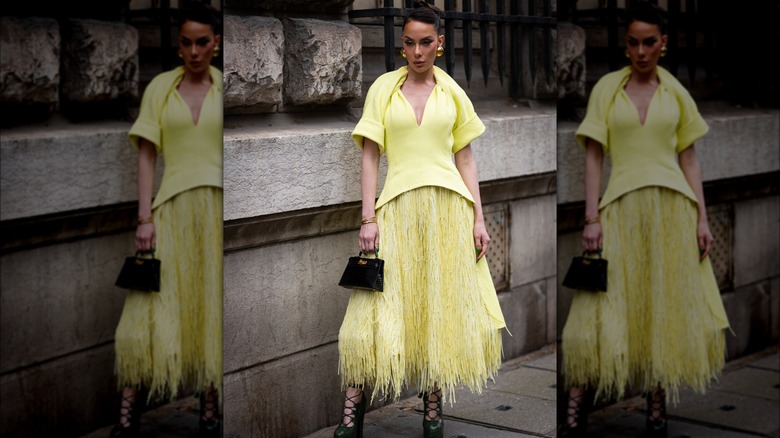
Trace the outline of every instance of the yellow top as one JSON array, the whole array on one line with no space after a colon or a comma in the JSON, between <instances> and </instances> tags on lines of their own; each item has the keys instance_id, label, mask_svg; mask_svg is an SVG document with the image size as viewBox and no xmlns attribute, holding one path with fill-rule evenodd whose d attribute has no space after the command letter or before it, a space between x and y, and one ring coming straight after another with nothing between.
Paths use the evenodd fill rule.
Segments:
<instances>
[{"instance_id":1,"label":"yellow top","mask_svg":"<svg viewBox=\"0 0 780 438\"><path fill-rule=\"evenodd\" d=\"M152 205L153 209L181 192L200 186L209 186L222 187L223 127L223 103L222 72L214 67L210 67L210 74L213 83L202 105L198 123L194 123L191 111L177 90L184 73L183 66L160 74L153 79L144 92L138 117L129 132L129 139L134 146L138 147L140 138L146 139L155 145L157 153L162 153L165 164L165 168L160 188Z\"/></svg>"},{"instance_id":2,"label":"yellow top","mask_svg":"<svg viewBox=\"0 0 780 438\"><path fill-rule=\"evenodd\" d=\"M706 134L709 128L699 113L695 103L686 89L667 70L657 66L659 85L650 101L644 125L640 123L638 110L623 89L632 73L629 66L618 71L610 73L601 78L594 87L589 100L586 116L575 134L578 143L584 147L588 137L602 144L605 153L611 155L612 169L607 188L599 205L600 209L626 193L647 186L662 186L678 191L696 203L697 199L676 161L676 154L684 150Z\"/></svg>"},{"instance_id":3,"label":"yellow top","mask_svg":"<svg viewBox=\"0 0 780 438\"><path fill-rule=\"evenodd\" d=\"M417 125L416 115L400 89L407 76L407 67L383 74L372 85L367 93L362 117L352 133L353 141L362 149L364 137L377 142L381 153L387 154L388 172L383 190L375 206L376 210L401 193L423 186L440 186L454 191L474 203L474 199L462 179L452 159L452 155L466 146L485 131L485 127L475 112L471 102L462 88L442 70L434 66L434 76L436 84L427 101L421 123Z\"/></svg>"}]
</instances>

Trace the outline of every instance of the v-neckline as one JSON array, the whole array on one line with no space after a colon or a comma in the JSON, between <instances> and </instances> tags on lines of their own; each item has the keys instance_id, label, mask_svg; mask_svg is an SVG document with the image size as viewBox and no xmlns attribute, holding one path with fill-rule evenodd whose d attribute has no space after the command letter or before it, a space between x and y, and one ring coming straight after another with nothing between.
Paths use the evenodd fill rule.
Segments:
<instances>
[{"instance_id":1,"label":"v-neckline","mask_svg":"<svg viewBox=\"0 0 780 438\"><path fill-rule=\"evenodd\" d=\"M420 128L425 119L425 116L427 112L427 107L435 90L438 85L438 82L433 87L427 97L425 103L423 107L423 111L418 122L416 112L405 94L402 89L403 83L398 89L404 101L408 107L411 111L414 120L417 127Z\"/></svg>"},{"instance_id":2,"label":"v-neckline","mask_svg":"<svg viewBox=\"0 0 780 438\"><path fill-rule=\"evenodd\" d=\"M202 117L206 101L214 86L213 80L202 101L200 104L200 108L198 108L198 117L196 121L195 116L192 108L188 105L186 101L179 91L179 88L184 78L183 74L174 87L174 90L181 102L187 109L190 115L190 120L195 128L199 127L199 122Z\"/></svg>"},{"instance_id":3,"label":"v-neckline","mask_svg":"<svg viewBox=\"0 0 780 438\"><path fill-rule=\"evenodd\" d=\"M636 114L640 127L645 127L647 123L647 118L649 117L650 111L656 96L659 90L660 86L660 81L656 86L652 94L648 103L644 118L643 120L639 109L636 103L627 92L625 87L628 83L627 80L621 88L622 93L626 96L634 110ZM630 75L629 78L630 81Z\"/></svg>"}]
</instances>

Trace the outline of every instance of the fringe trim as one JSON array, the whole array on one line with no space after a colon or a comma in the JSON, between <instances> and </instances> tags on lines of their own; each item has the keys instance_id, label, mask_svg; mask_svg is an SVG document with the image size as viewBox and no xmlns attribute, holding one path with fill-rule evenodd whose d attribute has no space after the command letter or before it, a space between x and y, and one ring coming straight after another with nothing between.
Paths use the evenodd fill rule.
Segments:
<instances>
[{"instance_id":1,"label":"fringe trim","mask_svg":"<svg viewBox=\"0 0 780 438\"><path fill-rule=\"evenodd\" d=\"M647 392L652 391L659 383L666 389L667 399L675 405L679 399L679 390L686 385L703 393L725 365L725 333L728 323L709 259L699 263L696 233L697 213L691 201L677 192L659 187L648 187L627 194L605 207L601 214L604 233L604 256L609 262L607 293L576 292L562 338L563 359L562 366L566 387L592 387L597 398L622 397L628 384Z\"/></svg>"},{"instance_id":2,"label":"fringe trim","mask_svg":"<svg viewBox=\"0 0 780 438\"><path fill-rule=\"evenodd\" d=\"M444 401L454 402L456 387L463 385L478 393L489 380L493 380L501 362L502 351L501 334L493 317L488 313L484 295L479 292L485 277L479 275L475 259L473 236L473 210L468 201L455 193L440 187L426 186L402 194L381 208L376 215L381 234L380 255L385 261L385 289L384 293L353 291L339 335L339 372L343 390L349 386L364 385L372 387L371 399L389 397L397 401L404 388L412 384L423 392L436 386L441 387Z\"/></svg>"},{"instance_id":3,"label":"fringe trim","mask_svg":"<svg viewBox=\"0 0 780 438\"><path fill-rule=\"evenodd\" d=\"M182 193L159 206L153 213L157 236L157 256L161 261L161 292L151 293L129 291L115 337L116 362L115 367L119 387L145 387L149 389L148 399L173 399L181 386L193 386L199 391L208 391L213 385L222 397L222 332L223 288L221 259L222 253L222 190L214 187L200 187Z\"/></svg>"}]
</instances>

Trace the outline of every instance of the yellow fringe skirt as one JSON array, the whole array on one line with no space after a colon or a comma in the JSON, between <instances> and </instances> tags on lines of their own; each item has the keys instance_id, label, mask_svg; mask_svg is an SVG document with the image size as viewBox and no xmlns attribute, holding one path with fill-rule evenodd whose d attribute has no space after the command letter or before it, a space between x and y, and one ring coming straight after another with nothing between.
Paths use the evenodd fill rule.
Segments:
<instances>
[{"instance_id":1,"label":"yellow fringe skirt","mask_svg":"<svg viewBox=\"0 0 780 438\"><path fill-rule=\"evenodd\" d=\"M156 257L161 260L160 293L129 291L115 335L116 369L119 387L145 387L149 389L149 399L155 398L172 399L182 386L193 387L199 391L207 391L212 385L221 392L222 372L222 320L223 298L222 265L222 218L223 202L222 189L215 187L198 187L177 195L154 210L153 219L156 230Z\"/></svg>"},{"instance_id":2,"label":"yellow fringe skirt","mask_svg":"<svg viewBox=\"0 0 780 438\"><path fill-rule=\"evenodd\" d=\"M442 389L444 398L454 402L454 388L462 384L477 392L494 376L501 363L501 328L505 326L488 267L483 257L477 264L473 232L474 217L472 203L456 193L440 187L426 186L401 194L377 211L377 221L380 233L380 257L385 260L384 293L353 290L339 334L339 371L342 387L365 385L373 387L372 400L379 394L398 400L403 389L409 385L428 391L436 385Z\"/></svg>"},{"instance_id":3,"label":"yellow fringe skirt","mask_svg":"<svg viewBox=\"0 0 780 438\"><path fill-rule=\"evenodd\" d=\"M595 390L597 397L621 397L628 384L646 392L652 390L660 383L673 403L677 402L679 389L685 384L702 393L720 372L725 361L725 330L729 325L709 259L700 262L697 238L697 208L693 202L678 192L663 187L647 187L627 193L600 211L603 234L603 257L608 260L608 289L606 293L576 292L562 336L563 366L566 387L589 387Z\"/></svg>"}]
</instances>

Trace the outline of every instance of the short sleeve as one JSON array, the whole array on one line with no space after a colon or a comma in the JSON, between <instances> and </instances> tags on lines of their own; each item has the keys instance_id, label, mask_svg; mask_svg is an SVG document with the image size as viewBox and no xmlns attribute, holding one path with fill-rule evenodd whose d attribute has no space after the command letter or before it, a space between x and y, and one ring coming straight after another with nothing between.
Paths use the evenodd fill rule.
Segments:
<instances>
[{"instance_id":1,"label":"short sleeve","mask_svg":"<svg viewBox=\"0 0 780 438\"><path fill-rule=\"evenodd\" d=\"M594 87L592 91L589 99L585 117L575 133L575 138L579 145L585 148L587 144L587 139L589 138L601 144L606 154L609 150L608 138L608 126L607 121L611 92L607 89L606 82L603 77Z\"/></svg>"},{"instance_id":2,"label":"short sleeve","mask_svg":"<svg viewBox=\"0 0 780 438\"><path fill-rule=\"evenodd\" d=\"M475 111L472 103L464 91L453 82L452 96L456 109L456 118L452 133L454 141L451 152L456 153L468 145L485 131L485 126Z\"/></svg>"},{"instance_id":3,"label":"short sleeve","mask_svg":"<svg viewBox=\"0 0 780 438\"><path fill-rule=\"evenodd\" d=\"M367 92L362 115L358 123L352 133L352 138L357 147L362 150L364 138L367 138L377 143L379 147L380 154L384 153L384 140L385 136L384 119L384 107L379 90L382 85L375 81Z\"/></svg>"},{"instance_id":4,"label":"short sleeve","mask_svg":"<svg viewBox=\"0 0 780 438\"><path fill-rule=\"evenodd\" d=\"M703 118L698 111L698 109L693 99L685 88L680 85L677 99L680 109L680 118L677 129L677 139L676 152L678 153L684 150L708 133L709 128Z\"/></svg>"},{"instance_id":5,"label":"short sleeve","mask_svg":"<svg viewBox=\"0 0 780 438\"><path fill-rule=\"evenodd\" d=\"M157 80L153 80L146 89L142 98L141 104L138 117L132 126L128 134L130 142L138 149L140 142L140 138L146 139L155 145L157 153L160 153L161 147L161 130L160 114L162 110L162 103L165 100L159 98L158 93L165 92L160 85L160 81L158 76Z\"/></svg>"}]
</instances>

